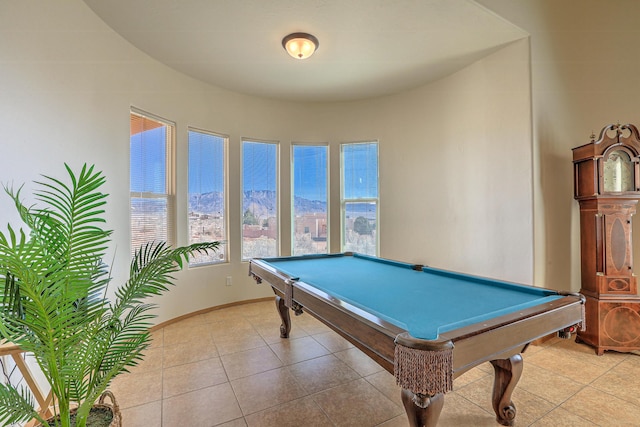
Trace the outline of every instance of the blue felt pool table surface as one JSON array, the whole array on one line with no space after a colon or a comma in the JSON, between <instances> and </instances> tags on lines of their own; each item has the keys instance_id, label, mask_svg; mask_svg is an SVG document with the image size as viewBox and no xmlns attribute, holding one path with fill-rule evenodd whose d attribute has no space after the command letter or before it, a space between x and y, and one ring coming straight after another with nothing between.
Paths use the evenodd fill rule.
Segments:
<instances>
[{"instance_id":1,"label":"blue felt pool table surface","mask_svg":"<svg viewBox=\"0 0 640 427\"><path fill-rule=\"evenodd\" d=\"M412 264L386 260L357 254L351 255L335 254L334 255L284 258L266 258L262 260L283 273L376 316L398 327L406 330L415 338L433 340L443 333L538 305L542 305L563 297L555 291L425 267L415 271Z\"/></svg>"}]
</instances>

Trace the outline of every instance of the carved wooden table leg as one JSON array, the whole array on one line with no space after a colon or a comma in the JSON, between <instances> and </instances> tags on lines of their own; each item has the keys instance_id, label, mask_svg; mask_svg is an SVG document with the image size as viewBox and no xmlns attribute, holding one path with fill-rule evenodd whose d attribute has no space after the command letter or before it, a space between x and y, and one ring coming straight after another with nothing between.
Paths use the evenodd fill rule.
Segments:
<instances>
[{"instance_id":1,"label":"carved wooden table leg","mask_svg":"<svg viewBox=\"0 0 640 427\"><path fill-rule=\"evenodd\" d=\"M496 414L496 420L501 424L507 426L513 426L516 413L516 408L511 399L512 393L522 373L523 367L522 355L518 354L507 359L495 360L491 361L495 371L495 377L493 393L493 407Z\"/></svg>"},{"instance_id":2,"label":"carved wooden table leg","mask_svg":"<svg viewBox=\"0 0 640 427\"><path fill-rule=\"evenodd\" d=\"M444 394L440 393L433 396L429 396L417 395L407 389L403 389L401 393L402 400L408 417L410 426L413 427L436 427L444 402Z\"/></svg>"},{"instance_id":3,"label":"carved wooden table leg","mask_svg":"<svg viewBox=\"0 0 640 427\"><path fill-rule=\"evenodd\" d=\"M289 311L285 304L284 299L277 295L276 294L275 300L277 309L282 321L280 328L280 338L288 338L291 328L291 323Z\"/></svg>"}]
</instances>

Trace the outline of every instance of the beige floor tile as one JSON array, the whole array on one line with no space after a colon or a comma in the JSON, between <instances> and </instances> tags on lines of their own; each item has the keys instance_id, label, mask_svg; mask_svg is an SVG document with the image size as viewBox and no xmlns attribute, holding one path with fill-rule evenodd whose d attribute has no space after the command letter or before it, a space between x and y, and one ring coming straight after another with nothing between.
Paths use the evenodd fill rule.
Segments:
<instances>
[{"instance_id":1,"label":"beige floor tile","mask_svg":"<svg viewBox=\"0 0 640 427\"><path fill-rule=\"evenodd\" d=\"M223 383L228 381L224 368L219 358L213 358L205 360L176 366L164 370L163 387L163 395L164 399L177 395Z\"/></svg>"},{"instance_id":2,"label":"beige floor tile","mask_svg":"<svg viewBox=\"0 0 640 427\"><path fill-rule=\"evenodd\" d=\"M272 325L278 325L281 323L281 319L277 310L275 303L272 308L269 309L267 313L260 314L247 316L243 318L255 327L267 324ZM295 317L293 311L289 311L291 317Z\"/></svg>"},{"instance_id":3,"label":"beige floor tile","mask_svg":"<svg viewBox=\"0 0 640 427\"><path fill-rule=\"evenodd\" d=\"M292 374L286 368L279 368L270 371L231 381L231 384L244 415L250 414L301 398L307 394L303 388L298 384Z\"/></svg>"},{"instance_id":4,"label":"beige floor tile","mask_svg":"<svg viewBox=\"0 0 640 427\"><path fill-rule=\"evenodd\" d=\"M263 338L268 344L277 343L284 339L280 337L280 330L281 320L279 317L275 318L267 318L260 322L258 316L252 320L250 320L254 328ZM300 328L291 327L292 328L289 334L289 339L294 339L307 336L307 332Z\"/></svg>"},{"instance_id":5,"label":"beige floor tile","mask_svg":"<svg viewBox=\"0 0 640 427\"><path fill-rule=\"evenodd\" d=\"M192 327L205 324L205 320L201 314L191 315L192 316L185 317L178 321L168 324L165 329L171 329L174 327L180 327L178 328L187 327Z\"/></svg>"},{"instance_id":6,"label":"beige floor tile","mask_svg":"<svg viewBox=\"0 0 640 427\"><path fill-rule=\"evenodd\" d=\"M336 352L333 354L362 376L367 376L385 370L382 367L357 348L353 347L346 350Z\"/></svg>"},{"instance_id":7,"label":"beige floor tile","mask_svg":"<svg viewBox=\"0 0 640 427\"><path fill-rule=\"evenodd\" d=\"M136 373L126 373L119 376L113 381L109 388L115 395L121 408L127 408L141 405L162 399L162 386L163 370L155 370Z\"/></svg>"},{"instance_id":8,"label":"beige floor tile","mask_svg":"<svg viewBox=\"0 0 640 427\"><path fill-rule=\"evenodd\" d=\"M267 346L267 344L260 335L253 331L242 334L242 332L231 336L219 337L214 340L218 352L221 356L234 353Z\"/></svg>"},{"instance_id":9,"label":"beige floor tile","mask_svg":"<svg viewBox=\"0 0 640 427\"><path fill-rule=\"evenodd\" d=\"M603 374L614 365L603 364L595 354L586 354L578 349L578 345L575 344L568 348L560 345L549 347L532 355L528 356L525 360L525 364L530 365L535 365L542 368L554 366L554 373L562 375L575 381L584 384L588 384Z\"/></svg>"},{"instance_id":10,"label":"beige floor tile","mask_svg":"<svg viewBox=\"0 0 640 427\"><path fill-rule=\"evenodd\" d=\"M298 382L309 394L319 392L361 377L356 372L338 358L332 355L327 355L290 365L288 368Z\"/></svg>"},{"instance_id":11,"label":"beige floor tile","mask_svg":"<svg viewBox=\"0 0 640 427\"><path fill-rule=\"evenodd\" d=\"M604 426L637 426L640 419L640 406L635 405L611 395L606 394L592 387L586 387L578 393L567 400L561 407L572 413L580 416L596 424Z\"/></svg>"},{"instance_id":12,"label":"beige floor tile","mask_svg":"<svg viewBox=\"0 0 640 427\"><path fill-rule=\"evenodd\" d=\"M637 368L640 364L640 350L638 350L631 353L627 354L627 356L624 360L625 363L628 363L633 366Z\"/></svg>"},{"instance_id":13,"label":"beige floor tile","mask_svg":"<svg viewBox=\"0 0 640 427\"><path fill-rule=\"evenodd\" d=\"M634 356L630 356L591 384L595 388L617 397L640 407L640 357Z\"/></svg>"},{"instance_id":14,"label":"beige floor tile","mask_svg":"<svg viewBox=\"0 0 640 427\"><path fill-rule=\"evenodd\" d=\"M200 315L205 323L220 322L226 321L243 319L241 312L237 311L233 311L229 308L225 308L221 309L217 309L209 311Z\"/></svg>"},{"instance_id":15,"label":"beige floor tile","mask_svg":"<svg viewBox=\"0 0 640 427\"><path fill-rule=\"evenodd\" d=\"M371 384L386 397L400 407L404 406L401 399L401 388L397 384L394 376L385 370L383 370L364 378L365 380Z\"/></svg>"},{"instance_id":16,"label":"beige floor tile","mask_svg":"<svg viewBox=\"0 0 640 427\"><path fill-rule=\"evenodd\" d=\"M493 381L494 374L492 366L490 372L482 368L487 366L483 366L487 364L483 364L482 367L477 367L473 368L466 372L465 372L458 377L454 379L454 390L456 390L482 378L490 376Z\"/></svg>"},{"instance_id":17,"label":"beige floor tile","mask_svg":"<svg viewBox=\"0 0 640 427\"><path fill-rule=\"evenodd\" d=\"M438 427L459 427L463 426L482 427L495 427L500 425L495 420L495 415L493 410L487 411L479 407L458 394L454 392L446 394L443 408L438 425ZM516 421L518 426L525 425Z\"/></svg>"},{"instance_id":18,"label":"beige floor tile","mask_svg":"<svg viewBox=\"0 0 640 427\"><path fill-rule=\"evenodd\" d=\"M494 380L493 376L485 376L464 386L457 388L455 392L477 406L484 409L487 412L493 413L492 402L491 404L493 384ZM455 380L454 385L455 387Z\"/></svg>"},{"instance_id":19,"label":"beige floor tile","mask_svg":"<svg viewBox=\"0 0 640 427\"><path fill-rule=\"evenodd\" d=\"M408 427L408 422L394 377L309 314L291 316L293 325L291 339L280 339L279 334L280 321L274 302L271 300L212 311L185 319L152 332L153 340L143 361L128 374L119 375L112 385L127 427L221 426L226 427L310 425ZM555 338L528 348L524 355L524 372L512 396L518 411L516 427L577 426L640 426L640 356L626 353L609 352L597 357L592 347L570 341ZM494 372L490 363L484 363L455 379L453 392L447 394L438 427L497 426L491 403Z\"/></svg>"},{"instance_id":20,"label":"beige floor tile","mask_svg":"<svg viewBox=\"0 0 640 427\"><path fill-rule=\"evenodd\" d=\"M559 426L566 427L597 427L598 425L587 420L562 408L558 407L541 418L532 424L531 427L555 427Z\"/></svg>"},{"instance_id":21,"label":"beige floor tile","mask_svg":"<svg viewBox=\"0 0 640 427\"><path fill-rule=\"evenodd\" d=\"M331 331L332 330L321 322L311 316L310 314L305 313L300 316L292 316L292 327L299 327L303 329L307 334L312 335L323 333Z\"/></svg>"},{"instance_id":22,"label":"beige floor tile","mask_svg":"<svg viewBox=\"0 0 640 427\"><path fill-rule=\"evenodd\" d=\"M410 427L406 414L403 414L377 425L377 427Z\"/></svg>"},{"instance_id":23,"label":"beige floor tile","mask_svg":"<svg viewBox=\"0 0 640 427\"><path fill-rule=\"evenodd\" d=\"M121 411L122 419L122 425L128 426L162 427L162 401L158 400L147 404L124 409Z\"/></svg>"},{"instance_id":24,"label":"beige floor tile","mask_svg":"<svg viewBox=\"0 0 640 427\"><path fill-rule=\"evenodd\" d=\"M243 318L238 319L234 319L217 322L208 323L208 328L214 341L222 340L232 338L236 338L239 336L246 334L256 334L255 330L250 322Z\"/></svg>"},{"instance_id":25,"label":"beige floor tile","mask_svg":"<svg viewBox=\"0 0 640 427\"><path fill-rule=\"evenodd\" d=\"M270 344L270 347L282 362L286 365L294 364L303 361L329 354L330 352L311 337L310 336L294 339L286 339L274 344Z\"/></svg>"},{"instance_id":26,"label":"beige floor tile","mask_svg":"<svg viewBox=\"0 0 640 427\"><path fill-rule=\"evenodd\" d=\"M512 401L516 408L516 421L518 425L529 425L550 413L557 405L541 397L531 393L522 388L516 387L512 395ZM495 414L492 410L491 414Z\"/></svg>"},{"instance_id":27,"label":"beige floor tile","mask_svg":"<svg viewBox=\"0 0 640 427\"><path fill-rule=\"evenodd\" d=\"M517 385L517 387L528 391L556 405L560 404L582 389L584 385L571 379L555 373L554 372L525 362L524 371Z\"/></svg>"},{"instance_id":28,"label":"beige floor tile","mask_svg":"<svg viewBox=\"0 0 640 427\"><path fill-rule=\"evenodd\" d=\"M273 307L258 314L254 314L246 316L245 317L246 320L251 323L254 327L262 325L266 323L273 324L281 324L281 319L274 303ZM295 317L293 311L290 311L291 317Z\"/></svg>"},{"instance_id":29,"label":"beige floor tile","mask_svg":"<svg viewBox=\"0 0 640 427\"><path fill-rule=\"evenodd\" d=\"M512 395L512 399L517 411L516 419L519 425L528 425L533 422L542 417L555 408L557 405L541 396L530 392L524 388L517 386ZM456 390L456 393L468 400L488 413L495 417L492 401L493 385L494 380L493 376L487 376Z\"/></svg>"},{"instance_id":30,"label":"beige floor tile","mask_svg":"<svg viewBox=\"0 0 640 427\"><path fill-rule=\"evenodd\" d=\"M228 383L224 383L218 385L183 394L170 398L165 398L163 402L163 427L194 426L212 426L239 419L242 415L239 406L234 395L233 391Z\"/></svg>"},{"instance_id":31,"label":"beige floor tile","mask_svg":"<svg viewBox=\"0 0 640 427\"><path fill-rule=\"evenodd\" d=\"M610 351L605 352L602 356L597 356L593 347L587 345L583 343L576 343L574 338L570 340L558 340L553 346L554 348L563 349L570 353L576 361L588 361L591 363L603 366L603 367L610 368L619 363L627 357L627 354Z\"/></svg>"},{"instance_id":32,"label":"beige floor tile","mask_svg":"<svg viewBox=\"0 0 640 427\"><path fill-rule=\"evenodd\" d=\"M217 349L212 340L207 339L202 341L192 341L186 344L181 344L166 346L163 349L163 365L165 369L175 366L212 358L219 356Z\"/></svg>"},{"instance_id":33,"label":"beige floor tile","mask_svg":"<svg viewBox=\"0 0 640 427\"><path fill-rule=\"evenodd\" d=\"M246 420L248 427L298 427L302 426L309 427L332 427L333 425L324 413L311 398L303 398L256 413L247 416Z\"/></svg>"},{"instance_id":34,"label":"beige floor tile","mask_svg":"<svg viewBox=\"0 0 640 427\"><path fill-rule=\"evenodd\" d=\"M279 342L283 339L280 337L279 326L264 325L260 326L255 326L255 330L268 345ZM292 331L290 334L290 339L300 337Z\"/></svg>"},{"instance_id":35,"label":"beige floor tile","mask_svg":"<svg viewBox=\"0 0 640 427\"><path fill-rule=\"evenodd\" d=\"M208 324L188 325L182 325L182 323L176 323L166 327L164 331L164 346L169 346L200 341L212 341L211 333L211 329Z\"/></svg>"},{"instance_id":36,"label":"beige floor tile","mask_svg":"<svg viewBox=\"0 0 640 427\"><path fill-rule=\"evenodd\" d=\"M333 331L332 331L322 333L313 335L313 338L330 351L335 352L352 348L354 348L353 344L350 343L345 339Z\"/></svg>"},{"instance_id":37,"label":"beige floor tile","mask_svg":"<svg viewBox=\"0 0 640 427\"><path fill-rule=\"evenodd\" d=\"M164 344L164 328L157 330L151 332L151 342L149 348L152 349L150 348L162 347Z\"/></svg>"},{"instance_id":38,"label":"beige floor tile","mask_svg":"<svg viewBox=\"0 0 640 427\"><path fill-rule=\"evenodd\" d=\"M495 416L483 410L472 403L454 393L450 393L445 396L445 403L438 423L438 427L495 427L500 425L495 420ZM378 427L409 427L409 422L406 413L403 414L377 426Z\"/></svg>"},{"instance_id":39,"label":"beige floor tile","mask_svg":"<svg viewBox=\"0 0 640 427\"><path fill-rule=\"evenodd\" d=\"M161 370L163 367L163 358L162 360L163 348L161 347L155 347L153 348L149 348L144 352L142 360L135 366L128 369L132 373L136 373L149 371L156 370Z\"/></svg>"},{"instance_id":40,"label":"beige floor tile","mask_svg":"<svg viewBox=\"0 0 640 427\"><path fill-rule=\"evenodd\" d=\"M247 424L244 418L239 418L228 422L216 425L216 427L247 427Z\"/></svg>"},{"instance_id":41,"label":"beige floor tile","mask_svg":"<svg viewBox=\"0 0 640 427\"><path fill-rule=\"evenodd\" d=\"M238 311L242 316L247 318L264 315L269 316L275 314L277 317L275 301L275 296L268 298L264 301L238 305L230 309L230 311Z\"/></svg>"},{"instance_id":42,"label":"beige floor tile","mask_svg":"<svg viewBox=\"0 0 640 427\"><path fill-rule=\"evenodd\" d=\"M269 347L260 347L258 348L236 353L220 356L229 380L245 377L277 368L281 367L282 363Z\"/></svg>"},{"instance_id":43,"label":"beige floor tile","mask_svg":"<svg viewBox=\"0 0 640 427\"><path fill-rule=\"evenodd\" d=\"M313 395L313 399L336 426L375 426L396 417L404 412L405 410L388 399L374 387L362 378Z\"/></svg>"}]
</instances>

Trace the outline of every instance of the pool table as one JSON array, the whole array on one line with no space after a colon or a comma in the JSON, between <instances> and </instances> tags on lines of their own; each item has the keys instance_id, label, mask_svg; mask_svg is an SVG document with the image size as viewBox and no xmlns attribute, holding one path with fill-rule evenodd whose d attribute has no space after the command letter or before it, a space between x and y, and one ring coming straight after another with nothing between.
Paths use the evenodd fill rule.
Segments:
<instances>
[{"instance_id":1,"label":"pool table","mask_svg":"<svg viewBox=\"0 0 640 427\"><path fill-rule=\"evenodd\" d=\"M452 390L454 378L488 360L494 367L495 377L492 401L497 421L503 425L513 425L516 412L511 396L522 372L523 364L521 354L532 341L557 332L565 338L584 323L584 298L580 295L517 284L352 253L333 254L254 259L250 260L249 273L259 283L264 281L270 284L276 295L276 305L282 321L280 332L281 338L288 338L291 327L289 310L301 315L303 310L321 321L371 357L394 376L401 389L402 400L411 426L436 426L444 402L444 394Z\"/></svg>"}]
</instances>

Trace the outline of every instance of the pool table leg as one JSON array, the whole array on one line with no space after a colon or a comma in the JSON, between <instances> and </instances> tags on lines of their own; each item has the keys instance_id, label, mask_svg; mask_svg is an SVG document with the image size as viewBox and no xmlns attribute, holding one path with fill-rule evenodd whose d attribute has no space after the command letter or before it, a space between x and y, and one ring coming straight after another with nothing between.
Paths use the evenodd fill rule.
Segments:
<instances>
[{"instance_id":1,"label":"pool table leg","mask_svg":"<svg viewBox=\"0 0 640 427\"><path fill-rule=\"evenodd\" d=\"M410 427L436 427L444 402L444 394L440 393L430 396L417 395L406 389L402 389L401 396L409 421Z\"/></svg>"},{"instance_id":2,"label":"pool table leg","mask_svg":"<svg viewBox=\"0 0 640 427\"><path fill-rule=\"evenodd\" d=\"M290 333L291 327L291 323L289 311L285 304L284 298L283 298L276 294L275 301L277 309L282 321L280 328L280 338L288 338Z\"/></svg>"},{"instance_id":3,"label":"pool table leg","mask_svg":"<svg viewBox=\"0 0 640 427\"><path fill-rule=\"evenodd\" d=\"M510 426L514 425L514 421L516 414L516 408L511 399L512 394L521 375L523 370L523 360L521 354L517 354L506 359L495 360L491 361L495 371L495 377L493 393L493 407L496 414L496 419L501 425Z\"/></svg>"}]
</instances>

